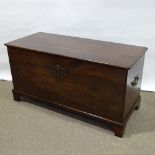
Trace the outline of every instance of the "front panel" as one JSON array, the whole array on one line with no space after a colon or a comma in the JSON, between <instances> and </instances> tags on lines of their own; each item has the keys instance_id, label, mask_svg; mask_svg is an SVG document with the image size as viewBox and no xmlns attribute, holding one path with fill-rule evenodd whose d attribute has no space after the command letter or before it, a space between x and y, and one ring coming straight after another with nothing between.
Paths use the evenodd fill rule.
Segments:
<instances>
[{"instance_id":1,"label":"front panel","mask_svg":"<svg viewBox=\"0 0 155 155\"><path fill-rule=\"evenodd\" d=\"M14 89L18 91L27 93L32 95L41 97L66 106L86 112L95 115L100 116L112 120L120 122L122 117L124 93L126 72L124 70L117 68L91 62L85 61L64 57L33 51L29 51L21 49L15 48L8 48L10 62L13 79Z\"/></svg>"}]
</instances>

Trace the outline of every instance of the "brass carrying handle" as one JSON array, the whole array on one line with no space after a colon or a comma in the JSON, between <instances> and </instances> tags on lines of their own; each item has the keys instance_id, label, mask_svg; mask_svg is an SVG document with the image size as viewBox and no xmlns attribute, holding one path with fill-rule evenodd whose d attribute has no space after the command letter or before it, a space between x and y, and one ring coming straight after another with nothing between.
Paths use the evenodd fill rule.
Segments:
<instances>
[{"instance_id":1,"label":"brass carrying handle","mask_svg":"<svg viewBox=\"0 0 155 155\"><path fill-rule=\"evenodd\" d=\"M131 84L133 87L137 85L139 80L139 77L137 76L135 76L133 82L132 80Z\"/></svg>"},{"instance_id":2,"label":"brass carrying handle","mask_svg":"<svg viewBox=\"0 0 155 155\"><path fill-rule=\"evenodd\" d=\"M52 72L55 77L60 80L62 80L67 73L68 71L69 70L64 67L60 65L53 65L52 68Z\"/></svg>"}]
</instances>

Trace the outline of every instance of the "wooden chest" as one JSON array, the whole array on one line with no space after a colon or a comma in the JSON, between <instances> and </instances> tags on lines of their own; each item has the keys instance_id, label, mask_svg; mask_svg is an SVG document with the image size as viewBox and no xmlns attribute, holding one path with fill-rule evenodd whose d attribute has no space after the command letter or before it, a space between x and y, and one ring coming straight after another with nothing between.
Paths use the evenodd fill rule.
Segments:
<instances>
[{"instance_id":1,"label":"wooden chest","mask_svg":"<svg viewBox=\"0 0 155 155\"><path fill-rule=\"evenodd\" d=\"M116 136L123 137L124 132L127 121L133 110L138 108L140 104L140 89L141 85L144 59L145 52L146 52L148 48L128 45L94 40L44 33L40 32L5 44L7 46L14 88L13 91L14 100L20 101L23 96L37 101L69 111L74 112L93 119L100 121L109 125L114 131Z\"/></svg>"}]
</instances>

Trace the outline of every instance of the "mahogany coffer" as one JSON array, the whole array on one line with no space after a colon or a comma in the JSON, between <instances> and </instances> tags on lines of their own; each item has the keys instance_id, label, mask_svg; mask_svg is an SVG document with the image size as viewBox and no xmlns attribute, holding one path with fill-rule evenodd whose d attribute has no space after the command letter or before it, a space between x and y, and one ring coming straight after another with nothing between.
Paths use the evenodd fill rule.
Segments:
<instances>
[{"instance_id":1,"label":"mahogany coffer","mask_svg":"<svg viewBox=\"0 0 155 155\"><path fill-rule=\"evenodd\" d=\"M13 93L14 100L19 101L23 98L29 98L43 104L50 106L54 106L61 109L82 115L109 125L114 132L116 136L121 137L123 136L127 121L134 109L138 109L140 105L140 91L145 53L148 49L145 47L135 46L101 41L61 35L51 34L40 32L5 44L7 46L11 70L14 88Z\"/></svg>"}]
</instances>

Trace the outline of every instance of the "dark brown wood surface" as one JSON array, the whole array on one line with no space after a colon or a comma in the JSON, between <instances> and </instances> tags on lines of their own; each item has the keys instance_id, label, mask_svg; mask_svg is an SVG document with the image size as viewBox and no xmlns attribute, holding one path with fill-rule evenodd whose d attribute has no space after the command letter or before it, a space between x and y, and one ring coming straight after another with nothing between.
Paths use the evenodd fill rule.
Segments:
<instances>
[{"instance_id":1,"label":"dark brown wood surface","mask_svg":"<svg viewBox=\"0 0 155 155\"><path fill-rule=\"evenodd\" d=\"M114 130L116 136L122 137L124 133L126 124L133 110L139 108L141 99L140 92L145 52L147 48L135 46L111 43L107 42L57 35L42 33L37 33L30 36L5 44L7 45L10 64L13 81L13 87L14 85L13 94L14 100L20 101L23 96L49 105L50 107L55 106L65 110L80 114L87 117L106 123Z\"/></svg>"},{"instance_id":2,"label":"dark brown wood surface","mask_svg":"<svg viewBox=\"0 0 155 155\"><path fill-rule=\"evenodd\" d=\"M124 70L117 68L114 71L113 67L108 66L104 66L100 64L86 63L88 62L78 60L74 60L70 58L65 58L57 56L36 53L32 52L28 52L25 50L14 49L9 52L10 59L12 66L14 88L19 91L23 92L37 96L39 94L40 97L45 98L66 106L93 114L102 117L107 117L111 120L121 122L122 120L123 103L124 91L126 83L125 77L127 72ZM58 78L52 73L52 66L56 65L56 63L66 68L68 71L62 80Z\"/></svg>"},{"instance_id":3,"label":"dark brown wood surface","mask_svg":"<svg viewBox=\"0 0 155 155\"><path fill-rule=\"evenodd\" d=\"M144 54L130 70L128 70L128 73L126 85L126 91L125 102L124 107L123 120L127 117L127 113L128 114L130 109L131 109L135 102L138 98L140 94L141 87L142 77L143 70L144 60ZM132 86L131 83L134 79L137 75L139 78L138 82L136 86Z\"/></svg>"},{"instance_id":4,"label":"dark brown wood surface","mask_svg":"<svg viewBox=\"0 0 155 155\"><path fill-rule=\"evenodd\" d=\"M121 44L109 42L95 40L79 38L75 37L70 37L61 35L51 34L39 32L39 33L34 34L27 37L22 38L15 41L10 42L4 45L21 48L29 50L41 51L42 52L60 55L85 60L101 63L106 64L113 66L125 68L129 68L136 63L137 60L145 53L147 49L146 47L142 47L130 45Z\"/></svg>"}]
</instances>

